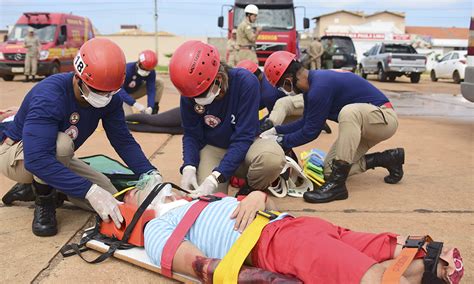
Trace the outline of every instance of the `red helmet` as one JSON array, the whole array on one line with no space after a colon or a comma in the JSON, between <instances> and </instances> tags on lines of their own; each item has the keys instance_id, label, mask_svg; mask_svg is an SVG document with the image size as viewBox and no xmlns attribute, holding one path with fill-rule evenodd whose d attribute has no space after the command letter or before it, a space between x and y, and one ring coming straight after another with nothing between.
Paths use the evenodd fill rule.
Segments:
<instances>
[{"instance_id":1,"label":"red helmet","mask_svg":"<svg viewBox=\"0 0 474 284\"><path fill-rule=\"evenodd\" d=\"M84 43L80 49L73 62L76 74L89 86L100 91L115 91L120 89L125 79L125 73L126 63L124 54L118 45L110 40L103 38L93 38Z\"/></svg>"},{"instance_id":2,"label":"red helmet","mask_svg":"<svg viewBox=\"0 0 474 284\"><path fill-rule=\"evenodd\" d=\"M271 85L276 86L276 85L292 61L296 59L296 55L292 53L285 51L278 51L271 54L267 59L264 66L264 72L267 78Z\"/></svg>"},{"instance_id":3,"label":"red helmet","mask_svg":"<svg viewBox=\"0 0 474 284\"><path fill-rule=\"evenodd\" d=\"M158 62L156 54L151 50L144 50L146 51L142 51L139 55L139 62L140 64L145 70L150 71L154 69Z\"/></svg>"},{"instance_id":4,"label":"red helmet","mask_svg":"<svg viewBox=\"0 0 474 284\"><path fill-rule=\"evenodd\" d=\"M251 60L245 59L247 60L243 60L237 63L236 67L238 67L246 69L252 73L255 73L257 71L258 67L258 65L254 62Z\"/></svg>"},{"instance_id":5,"label":"red helmet","mask_svg":"<svg viewBox=\"0 0 474 284\"><path fill-rule=\"evenodd\" d=\"M178 90L182 96L189 97L195 97L201 94L209 88L217 75L220 64L220 57L218 51L214 46L196 40L192 40L184 43L176 49L169 63L169 72L171 81Z\"/></svg>"}]
</instances>

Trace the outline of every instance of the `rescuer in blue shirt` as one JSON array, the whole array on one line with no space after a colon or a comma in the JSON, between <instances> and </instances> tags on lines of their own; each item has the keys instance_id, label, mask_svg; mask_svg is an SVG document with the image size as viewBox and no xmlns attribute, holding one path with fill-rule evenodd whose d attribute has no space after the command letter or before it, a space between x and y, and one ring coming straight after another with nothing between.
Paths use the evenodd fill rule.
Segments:
<instances>
[{"instance_id":1,"label":"rescuer in blue shirt","mask_svg":"<svg viewBox=\"0 0 474 284\"><path fill-rule=\"evenodd\" d=\"M370 148L394 135L398 126L397 116L387 97L379 90L362 78L350 72L344 72L328 70L306 70L293 54L285 51L280 51L272 54L265 63L264 71L270 83L290 96L303 92L305 107L303 117L299 120L289 124L277 126L261 134L261 137L276 141L284 148L291 148L305 144L317 138L327 119L334 121L339 123L339 131L337 139L326 157L324 171L327 180L323 186L311 192L306 192L303 197L307 202L321 203L344 199L348 197L345 181L349 175L364 172L368 169L376 167L384 167L389 171L389 175L385 177L385 182L393 184L399 182L403 176L404 150L400 148L388 150L381 153L366 154Z\"/></svg>"},{"instance_id":2,"label":"rescuer in blue shirt","mask_svg":"<svg viewBox=\"0 0 474 284\"><path fill-rule=\"evenodd\" d=\"M278 126L299 119L303 114L304 106L303 95L299 94L295 96L288 96L283 92L272 86L265 76L258 67L257 64L250 60L243 60L238 63L236 67L238 67L246 69L255 75L260 80L260 110L266 108L268 112L268 115L260 121L260 132L263 132L275 126ZM331 133L331 129L326 122L323 129L327 134Z\"/></svg>"},{"instance_id":3,"label":"rescuer in blue shirt","mask_svg":"<svg viewBox=\"0 0 474 284\"><path fill-rule=\"evenodd\" d=\"M274 141L258 139L259 82L253 74L241 68L232 69L220 62L218 51L214 46L197 41L188 41L180 46L174 53L170 63L170 79L181 94L180 107L184 131L183 144L182 187L193 192L193 196L206 195L217 191L226 192L229 178L234 174L247 179L248 186L254 190L264 190L277 178L285 163L284 153L279 145Z\"/></svg>"},{"instance_id":4,"label":"rescuer in blue shirt","mask_svg":"<svg viewBox=\"0 0 474 284\"><path fill-rule=\"evenodd\" d=\"M75 73L63 73L52 76L37 84L26 96L14 120L2 134L0 149L0 170L6 177L21 183L31 183L35 194L35 208L32 229L34 234L40 236L49 236L57 234L57 224L55 213L57 198L57 190L68 196L69 200L82 208L95 210L105 222L112 220L119 229L123 218L118 207L118 201L111 195L117 191L108 178L102 174L97 172L85 163L74 157L74 151L78 149L96 129L100 120L111 144L123 160L136 175L147 174L161 180L161 176L154 166L150 164L139 146L128 130L125 122L121 98L115 95L122 85L125 75L125 58L121 49L112 41L105 39L91 39L82 46L74 60Z\"/></svg>"},{"instance_id":5,"label":"rescuer in blue shirt","mask_svg":"<svg viewBox=\"0 0 474 284\"><path fill-rule=\"evenodd\" d=\"M124 111L126 116L132 114L133 112L131 108L132 106L142 113L151 114L156 114L159 110L159 104L163 94L164 84L163 80L156 76L155 68L158 62L156 54L151 50L145 50L140 53L137 62L131 62L126 64L126 77L122 88L119 93L120 96L124 102ZM145 106L135 100L147 95L147 106Z\"/></svg>"}]
</instances>

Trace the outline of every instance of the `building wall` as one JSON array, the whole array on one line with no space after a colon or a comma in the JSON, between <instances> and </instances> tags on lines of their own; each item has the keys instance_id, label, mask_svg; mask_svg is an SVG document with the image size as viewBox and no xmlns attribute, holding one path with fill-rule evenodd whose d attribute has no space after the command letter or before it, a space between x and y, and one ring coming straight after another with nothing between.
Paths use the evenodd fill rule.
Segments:
<instances>
[{"instance_id":1,"label":"building wall","mask_svg":"<svg viewBox=\"0 0 474 284\"><path fill-rule=\"evenodd\" d=\"M331 15L322 17L317 21L316 26L316 30L315 35L319 37L324 35L326 30L329 25L359 25L364 23L364 21L362 17L343 12L339 12Z\"/></svg>"},{"instance_id":2,"label":"building wall","mask_svg":"<svg viewBox=\"0 0 474 284\"><path fill-rule=\"evenodd\" d=\"M405 18L401 17L388 13L381 13L373 16L367 17L365 18L365 22L378 21L389 22L393 22L398 29L403 33L405 33Z\"/></svg>"},{"instance_id":3,"label":"building wall","mask_svg":"<svg viewBox=\"0 0 474 284\"><path fill-rule=\"evenodd\" d=\"M98 38L107 38L118 44L123 50L125 54L127 62L136 61L140 52L146 49L155 50L155 37L152 35L97 35ZM191 40L199 40L207 43L207 38L203 36L201 37L168 36L160 36L158 40L158 65L168 65L170 58L165 56L165 55L173 53L176 48L186 41Z\"/></svg>"}]
</instances>

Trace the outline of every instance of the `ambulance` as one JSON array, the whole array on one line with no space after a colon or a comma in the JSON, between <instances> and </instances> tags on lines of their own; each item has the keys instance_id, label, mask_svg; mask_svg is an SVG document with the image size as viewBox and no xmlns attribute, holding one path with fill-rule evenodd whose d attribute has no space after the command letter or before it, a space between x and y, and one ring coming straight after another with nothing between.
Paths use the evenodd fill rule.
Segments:
<instances>
[{"instance_id":1,"label":"ambulance","mask_svg":"<svg viewBox=\"0 0 474 284\"><path fill-rule=\"evenodd\" d=\"M38 71L37 75L47 76L61 72L73 71L73 59L81 45L88 40L94 37L93 26L88 18L78 16L70 14L39 12L27 12L22 14L9 33L5 42L0 45L0 76L6 81L12 81L16 75L22 75L24 72L25 56L24 39L27 36L29 27L33 27L41 43L41 48L38 63Z\"/></svg>"}]
</instances>

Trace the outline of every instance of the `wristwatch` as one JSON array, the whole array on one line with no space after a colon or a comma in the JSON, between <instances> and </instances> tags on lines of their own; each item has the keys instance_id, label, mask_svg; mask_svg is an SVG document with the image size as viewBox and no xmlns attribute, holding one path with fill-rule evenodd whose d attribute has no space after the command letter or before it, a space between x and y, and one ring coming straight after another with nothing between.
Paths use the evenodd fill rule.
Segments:
<instances>
[{"instance_id":1,"label":"wristwatch","mask_svg":"<svg viewBox=\"0 0 474 284\"><path fill-rule=\"evenodd\" d=\"M213 171L211 174L216 180L219 184L227 182L226 181L226 180L224 176L219 172L217 171Z\"/></svg>"},{"instance_id":2,"label":"wristwatch","mask_svg":"<svg viewBox=\"0 0 474 284\"><path fill-rule=\"evenodd\" d=\"M282 147L283 147L283 141L284 135L280 134L278 134L276 140L277 143Z\"/></svg>"}]
</instances>

